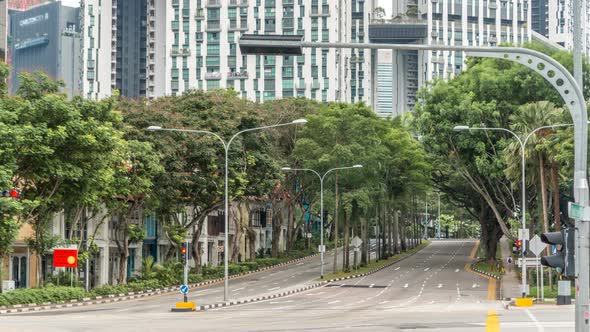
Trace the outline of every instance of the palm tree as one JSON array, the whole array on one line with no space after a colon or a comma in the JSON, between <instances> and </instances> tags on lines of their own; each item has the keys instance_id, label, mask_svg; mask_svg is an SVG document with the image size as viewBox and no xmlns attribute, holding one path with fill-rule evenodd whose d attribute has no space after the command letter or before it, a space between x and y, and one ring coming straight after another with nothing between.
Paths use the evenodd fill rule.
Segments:
<instances>
[{"instance_id":1,"label":"palm tree","mask_svg":"<svg viewBox=\"0 0 590 332\"><path fill-rule=\"evenodd\" d=\"M541 205L543 221L543 231L547 232L549 228L549 221L546 173L548 165L552 167L557 167L552 154L546 149L539 148L554 131L553 129L539 130L530 138L525 151L525 159L527 162L527 179L525 179L527 185L533 185L540 182ZM537 128L558 123L564 110L555 107L553 103L546 101L541 101L523 105L519 108L519 112L514 113L510 118L512 124L511 128L523 138ZM520 147L514 142L507 147L508 164L507 177L514 178L521 176L515 170L519 169L520 163ZM531 217L531 226L534 226L534 219ZM555 187L555 179L552 179L552 183ZM554 187L554 192L559 189Z\"/></svg>"}]
</instances>

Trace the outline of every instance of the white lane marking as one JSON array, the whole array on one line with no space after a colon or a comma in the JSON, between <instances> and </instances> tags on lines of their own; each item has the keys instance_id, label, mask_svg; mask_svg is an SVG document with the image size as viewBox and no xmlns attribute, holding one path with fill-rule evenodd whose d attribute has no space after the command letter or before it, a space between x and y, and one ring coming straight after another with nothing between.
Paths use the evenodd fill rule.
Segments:
<instances>
[{"instance_id":1,"label":"white lane marking","mask_svg":"<svg viewBox=\"0 0 590 332\"><path fill-rule=\"evenodd\" d=\"M305 263L303 262L296 264L298 266L302 265Z\"/></svg>"},{"instance_id":2,"label":"white lane marking","mask_svg":"<svg viewBox=\"0 0 590 332\"><path fill-rule=\"evenodd\" d=\"M295 301L293 300L290 300L286 301L275 301L269 303L271 304L277 304L290 303Z\"/></svg>"},{"instance_id":3,"label":"white lane marking","mask_svg":"<svg viewBox=\"0 0 590 332\"><path fill-rule=\"evenodd\" d=\"M533 314L531 313L529 309L526 309L525 311L529 317L534 323L537 329L537 331L542 332L544 332L544 328L543 327Z\"/></svg>"},{"instance_id":4,"label":"white lane marking","mask_svg":"<svg viewBox=\"0 0 590 332\"><path fill-rule=\"evenodd\" d=\"M336 300L328 303L329 305L332 304L339 303L340 301L341 300Z\"/></svg>"},{"instance_id":5,"label":"white lane marking","mask_svg":"<svg viewBox=\"0 0 590 332\"><path fill-rule=\"evenodd\" d=\"M308 296L312 296L324 294L326 292L319 292L317 293L312 293L306 295Z\"/></svg>"},{"instance_id":6,"label":"white lane marking","mask_svg":"<svg viewBox=\"0 0 590 332\"><path fill-rule=\"evenodd\" d=\"M345 286L347 284L342 284L339 286L340 288Z\"/></svg>"},{"instance_id":7,"label":"white lane marking","mask_svg":"<svg viewBox=\"0 0 590 332\"><path fill-rule=\"evenodd\" d=\"M437 288L441 288L444 286L442 284L438 284Z\"/></svg>"},{"instance_id":8,"label":"white lane marking","mask_svg":"<svg viewBox=\"0 0 590 332\"><path fill-rule=\"evenodd\" d=\"M398 268L397 266L394 270L396 271L400 269L399 265Z\"/></svg>"},{"instance_id":9,"label":"white lane marking","mask_svg":"<svg viewBox=\"0 0 590 332\"><path fill-rule=\"evenodd\" d=\"M477 284L474 284L473 283L472 288L476 288L481 287Z\"/></svg>"},{"instance_id":10,"label":"white lane marking","mask_svg":"<svg viewBox=\"0 0 590 332\"><path fill-rule=\"evenodd\" d=\"M370 284L369 288L373 288L374 286L374 284Z\"/></svg>"},{"instance_id":11,"label":"white lane marking","mask_svg":"<svg viewBox=\"0 0 590 332\"><path fill-rule=\"evenodd\" d=\"M429 270L431 268L425 268L424 271L425 272Z\"/></svg>"},{"instance_id":12,"label":"white lane marking","mask_svg":"<svg viewBox=\"0 0 590 332\"><path fill-rule=\"evenodd\" d=\"M243 288L239 288L232 290L234 292L239 291L245 289L245 287L241 287Z\"/></svg>"},{"instance_id":13,"label":"white lane marking","mask_svg":"<svg viewBox=\"0 0 590 332\"><path fill-rule=\"evenodd\" d=\"M387 301L383 301L378 304L381 305L382 305L387 303L391 301L385 300Z\"/></svg>"},{"instance_id":14,"label":"white lane marking","mask_svg":"<svg viewBox=\"0 0 590 332\"><path fill-rule=\"evenodd\" d=\"M408 284L406 284L408 283L404 284L403 288L408 288Z\"/></svg>"},{"instance_id":15,"label":"white lane marking","mask_svg":"<svg viewBox=\"0 0 590 332\"><path fill-rule=\"evenodd\" d=\"M282 288L280 287L273 287L275 288L268 289L266 290L271 291L276 290Z\"/></svg>"}]
</instances>

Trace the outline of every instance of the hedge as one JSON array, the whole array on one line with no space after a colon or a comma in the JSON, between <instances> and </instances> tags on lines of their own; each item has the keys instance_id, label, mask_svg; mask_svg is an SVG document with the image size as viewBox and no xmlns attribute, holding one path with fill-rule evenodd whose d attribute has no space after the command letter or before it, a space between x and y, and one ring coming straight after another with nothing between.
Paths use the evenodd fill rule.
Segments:
<instances>
[{"instance_id":1,"label":"hedge","mask_svg":"<svg viewBox=\"0 0 590 332\"><path fill-rule=\"evenodd\" d=\"M6 293L0 294L0 306L35 303L39 304L47 302L56 302L83 298L88 297L88 295L83 288L77 287L52 286L42 289L19 289Z\"/></svg>"}]
</instances>

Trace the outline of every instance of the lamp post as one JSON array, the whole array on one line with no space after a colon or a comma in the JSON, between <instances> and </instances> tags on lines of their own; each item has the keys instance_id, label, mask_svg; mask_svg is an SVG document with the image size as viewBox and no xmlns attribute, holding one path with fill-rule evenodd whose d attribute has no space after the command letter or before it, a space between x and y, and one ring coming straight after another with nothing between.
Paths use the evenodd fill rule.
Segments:
<instances>
[{"instance_id":1,"label":"lamp post","mask_svg":"<svg viewBox=\"0 0 590 332\"><path fill-rule=\"evenodd\" d=\"M355 168L362 168L363 166L358 164L353 166L343 167L339 167L330 169L322 175L318 172L312 169L302 168L297 168L283 167L282 170L285 171L308 171L312 172L319 178L320 182L320 245L321 249L320 251L321 265L321 269L320 273L322 280L324 276L324 240L324 232L323 221L324 217L323 208L323 182L326 176L333 171L340 170Z\"/></svg>"},{"instance_id":2,"label":"lamp post","mask_svg":"<svg viewBox=\"0 0 590 332\"><path fill-rule=\"evenodd\" d=\"M231 137L227 143L220 135L210 131L204 130L177 129L171 128L163 128L159 126L149 126L146 130L153 131L162 131L181 132L205 134L215 136L220 141L224 148L225 156L225 172L224 203L224 228L225 226L224 235L224 301L227 302L229 298L229 286L228 279L229 281L228 268L228 234L229 228L228 224L229 208L228 172L228 167L229 151L231 144L237 136L243 133L279 127L307 123L307 119L298 119L291 122L246 129L238 132Z\"/></svg>"},{"instance_id":3,"label":"lamp post","mask_svg":"<svg viewBox=\"0 0 590 332\"><path fill-rule=\"evenodd\" d=\"M526 239L524 238L526 233L526 196L525 173L525 147L530 137L537 132L544 129L573 126L573 124L558 124L554 125L548 125L537 128L530 132L523 141L520 136L508 129L504 128L470 128L469 126L461 125L455 126L453 130L458 131L486 130L493 131L503 131L509 133L517 140L520 145L521 151L521 194L522 216L522 237L523 235L522 244L522 297L526 297L526 281L527 277L526 272L525 256L526 248Z\"/></svg>"}]
</instances>

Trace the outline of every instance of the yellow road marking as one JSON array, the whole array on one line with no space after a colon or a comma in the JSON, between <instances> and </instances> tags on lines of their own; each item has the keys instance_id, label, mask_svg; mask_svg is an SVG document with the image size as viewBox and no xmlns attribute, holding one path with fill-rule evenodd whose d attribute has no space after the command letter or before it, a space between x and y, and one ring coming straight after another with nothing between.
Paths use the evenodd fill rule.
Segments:
<instances>
[{"instance_id":1,"label":"yellow road marking","mask_svg":"<svg viewBox=\"0 0 590 332\"><path fill-rule=\"evenodd\" d=\"M473 273L485 278L489 280L488 286L488 290L487 299L490 300L496 300L496 290L497 284L496 279L493 278L483 274L481 274L471 269L471 265L472 264L468 263L463 267L465 271ZM470 259L474 259L481 241L478 240L472 250L470 254Z\"/></svg>"},{"instance_id":2,"label":"yellow road marking","mask_svg":"<svg viewBox=\"0 0 590 332\"><path fill-rule=\"evenodd\" d=\"M470 254L470 258L473 259L474 259L478 248L480 244L480 241L478 240L475 245Z\"/></svg>"},{"instance_id":3,"label":"yellow road marking","mask_svg":"<svg viewBox=\"0 0 590 332\"><path fill-rule=\"evenodd\" d=\"M500 328L498 316L497 312L493 310L489 310L488 313L486 321L486 332L499 332Z\"/></svg>"}]
</instances>

